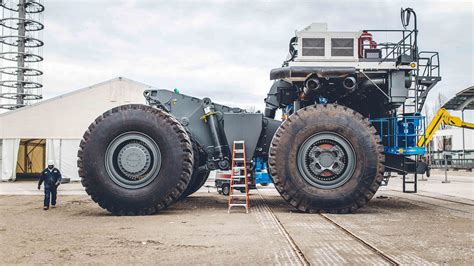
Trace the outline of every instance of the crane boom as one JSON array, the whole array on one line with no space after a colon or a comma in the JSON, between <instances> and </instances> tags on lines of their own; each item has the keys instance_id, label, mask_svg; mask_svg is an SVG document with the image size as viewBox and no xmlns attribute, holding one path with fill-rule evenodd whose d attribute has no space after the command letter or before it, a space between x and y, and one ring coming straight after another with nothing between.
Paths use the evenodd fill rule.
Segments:
<instances>
[{"instance_id":1,"label":"crane boom","mask_svg":"<svg viewBox=\"0 0 474 266\"><path fill-rule=\"evenodd\" d=\"M422 147L426 145L431 139L442 123L453 126L463 128L474 129L474 124L472 123L464 122L461 118L451 115L445 108L441 108L437 113L430 123L425 131L425 135L421 137L418 141L417 146Z\"/></svg>"}]
</instances>

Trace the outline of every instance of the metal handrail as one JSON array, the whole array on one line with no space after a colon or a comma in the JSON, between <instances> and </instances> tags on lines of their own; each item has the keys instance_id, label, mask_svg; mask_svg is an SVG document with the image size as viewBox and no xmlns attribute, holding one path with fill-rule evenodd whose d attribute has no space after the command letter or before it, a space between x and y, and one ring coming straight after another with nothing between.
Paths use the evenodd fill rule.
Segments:
<instances>
[{"instance_id":1,"label":"metal handrail","mask_svg":"<svg viewBox=\"0 0 474 266\"><path fill-rule=\"evenodd\" d=\"M440 154L444 153L453 154L472 153L474 153L474 149L469 149L465 150L457 150L441 151L443 150L430 151L430 154Z\"/></svg>"},{"instance_id":2,"label":"metal handrail","mask_svg":"<svg viewBox=\"0 0 474 266\"><path fill-rule=\"evenodd\" d=\"M431 159L430 162L430 167L433 168L444 168L449 165L449 168L464 169L473 169L474 167L474 159L446 159L446 161L443 157L443 159Z\"/></svg>"},{"instance_id":3,"label":"metal handrail","mask_svg":"<svg viewBox=\"0 0 474 266\"><path fill-rule=\"evenodd\" d=\"M418 54L419 61L418 66L419 67L424 67L422 76L433 76L433 71L435 75L436 76L440 76L439 52L429 51L423 51ZM427 62L424 64L420 63L422 62ZM422 56L426 54L427 56Z\"/></svg>"},{"instance_id":4,"label":"metal handrail","mask_svg":"<svg viewBox=\"0 0 474 266\"><path fill-rule=\"evenodd\" d=\"M409 31L411 32L407 35L401 40L400 40L392 50L392 51L389 52L381 62L383 62L393 53L394 53L397 48L399 48L402 42L405 47L405 41L409 36L410 38L410 47L412 46L411 37L414 32L415 31ZM412 48L409 50L411 51L414 49ZM404 52L403 54L405 54ZM404 51L405 53L405 50Z\"/></svg>"},{"instance_id":5,"label":"metal handrail","mask_svg":"<svg viewBox=\"0 0 474 266\"><path fill-rule=\"evenodd\" d=\"M417 115L399 115L399 116L379 118L373 119L370 120L371 124L376 128L381 139L384 145L388 150L393 151L401 149L406 150L416 148L416 142L419 137L423 136L425 128L425 121L423 116ZM399 123L404 124L406 129L412 126L412 132L407 132L399 133L399 127L400 127Z\"/></svg>"},{"instance_id":6,"label":"metal handrail","mask_svg":"<svg viewBox=\"0 0 474 266\"><path fill-rule=\"evenodd\" d=\"M417 50L414 38L417 30L373 30L367 29L369 30L362 30L365 31L375 33L377 32L382 33L398 33L402 34L402 39L396 43L379 43L377 44L381 49L385 51L386 55L381 61L382 62L388 59L392 55L394 59L397 56L410 52L410 56L415 57L417 56L416 53L412 53Z\"/></svg>"}]
</instances>

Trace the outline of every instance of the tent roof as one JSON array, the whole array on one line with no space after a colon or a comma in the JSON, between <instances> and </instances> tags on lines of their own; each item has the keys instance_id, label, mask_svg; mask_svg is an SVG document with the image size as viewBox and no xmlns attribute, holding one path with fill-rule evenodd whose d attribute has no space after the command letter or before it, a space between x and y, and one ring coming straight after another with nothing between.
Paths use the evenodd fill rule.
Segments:
<instances>
[{"instance_id":1,"label":"tent roof","mask_svg":"<svg viewBox=\"0 0 474 266\"><path fill-rule=\"evenodd\" d=\"M451 98L448 102L444 104L443 108L450 110L474 110L474 86L471 86L466 89L462 91L457 93L455 97Z\"/></svg>"},{"instance_id":2,"label":"tent roof","mask_svg":"<svg viewBox=\"0 0 474 266\"><path fill-rule=\"evenodd\" d=\"M51 102L59 100L63 98L73 96L82 92L93 89L102 85L104 85L108 83L112 83L116 81L125 81L139 85L141 87L147 87L151 88L153 86L133 80L123 77L117 77L109 80L108 80L98 83L79 89L63 94L44 100L37 102L37 103L13 110L5 112L0 114L0 117L15 114L16 112L20 112L42 105L47 104Z\"/></svg>"},{"instance_id":3,"label":"tent roof","mask_svg":"<svg viewBox=\"0 0 474 266\"><path fill-rule=\"evenodd\" d=\"M119 77L52 98L38 103L1 114L0 115L0 139L80 139L90 123L103 113L117 106L128 104L146 104L143 91L151 88L151 86L125 78Z\"/></svg>"}]
</instances>

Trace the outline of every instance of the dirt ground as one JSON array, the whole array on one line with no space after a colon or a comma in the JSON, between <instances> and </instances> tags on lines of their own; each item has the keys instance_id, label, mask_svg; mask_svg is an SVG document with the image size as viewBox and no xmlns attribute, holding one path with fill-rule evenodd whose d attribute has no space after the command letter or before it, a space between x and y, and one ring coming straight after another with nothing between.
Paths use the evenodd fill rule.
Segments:
<instances>
[{"instance_id":1,"label":"dirt ground","mask_svg":"<svg viewBox=\"0 0 474 266\"><path fill-rule=\"evenodd\" d=\"M434 193L405 194L391 187L381 189L370 203L355 214L345 215L325 215L300 213L289 207L273 188L269 187L252 192L252 205L250 214L245 214L242 209L235 209L231 214L227 214L227 199L213 191L209 193L204 189L157 215L134 217L116 217L108 214L84 195L60 195L58 207L47 211L41 209L42 199L41 195L0 195L0 241L2 248L0 264L63 263L162 264L327 264L391 264L367 245L372 246L396 262L402 264L432 264L473 265L474 204L472 200L439 195ZM352 233L355 237L327 220L333 221Z\"/></svg>"}]
</instances>

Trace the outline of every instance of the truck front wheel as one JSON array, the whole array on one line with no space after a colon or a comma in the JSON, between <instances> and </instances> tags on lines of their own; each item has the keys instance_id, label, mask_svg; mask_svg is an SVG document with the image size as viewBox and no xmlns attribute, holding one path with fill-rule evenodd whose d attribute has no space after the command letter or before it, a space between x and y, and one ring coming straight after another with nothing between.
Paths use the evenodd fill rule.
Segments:
<instances>
[{"instance_id":1,"label":"truck front wheel","mask_svg":"<svg viewBox=\"0 0 474 266\"><path fill-rule=\"evenodd\" d=\"M298 209L305 212L322 212L345 213L352 212L366 204L373 197L383 179L384 165L383 147L380 143L380 139L376 132L367 119L355 111L345 107L336 105L316 105L300 109L283 123L274 135L270 149L269 164L270 172L276 187L285 200Z\"/></svg>"},{"instance_id":2,"label":"truck front wheel","mask_svg":"<svg viewBox=\"0 0 474 266\"><path fill-rule=\"evenodd\" d=\"M112 109L97 118L89 127L83 136L78 153L78 166L83 186L92 199L105 209L117 215L132 215L153 214L166 207L179 198L188 185L193 168L193 155L192 146L189 136L179 122L170 115L158 109L143 105L124 105Z\"/></svg>"}]
</instances>

